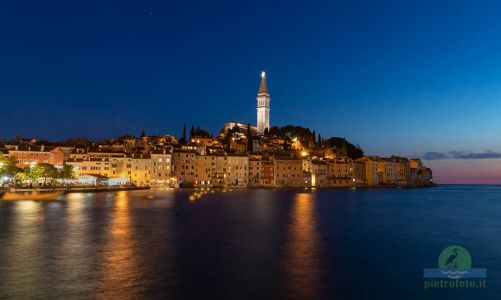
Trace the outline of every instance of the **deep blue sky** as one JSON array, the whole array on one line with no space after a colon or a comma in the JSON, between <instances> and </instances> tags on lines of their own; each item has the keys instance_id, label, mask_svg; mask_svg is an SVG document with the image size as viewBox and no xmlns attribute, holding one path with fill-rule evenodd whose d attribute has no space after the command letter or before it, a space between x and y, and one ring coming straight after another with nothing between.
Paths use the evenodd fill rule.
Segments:
<instances>
[{"instance_id":1,"label":"deep blue sky","mask_svg":"<svg viewBox=\"0 0 501 300\"><path fill-rule=\"evenodd\" d=\"M501 150L501 1L495 1L162 1L4 1L0 3L0 137L10 138L15 134L58 140L77 136L99 139L129 133L140 135L141 131L179 135L183 123L194 124L215 132L228 120L255 122L256 94L261 70L267 70L271 96L271 125L295 124L310 127L325 136L341 136L359 144L370 154L420 155L429 152Z\"/></svg>"}]
</instances>

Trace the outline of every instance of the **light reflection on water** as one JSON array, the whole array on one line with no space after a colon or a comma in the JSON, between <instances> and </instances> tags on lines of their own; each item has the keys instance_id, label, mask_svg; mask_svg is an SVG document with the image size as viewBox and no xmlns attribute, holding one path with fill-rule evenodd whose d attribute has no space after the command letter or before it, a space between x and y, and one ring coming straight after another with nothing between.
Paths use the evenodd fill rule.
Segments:
<instances>
[{"instance_id":1,"label":"light reflection on water","mask_svg":"<svg viewBox=\"0 0 501 300\"><path fill-rule=\"evenodd\" d=\"M501 247L500 190L454 188L407 190L317 190L311 193L293 190L241 190L207 193L195 201L189 201L191 190L164 191L158 190L112 193L68 194L59 202L0 202L0 299L198 299L202 298L243 299L331 299L337 297L345 299L403 299L410 295L420 298L444 299L449 298L496 298L499 288L501 257L498 252ZM432 266L444 246L459 242L470 250L477 265L489 269L488 290L439 291L435 294L425 293L422 287L422 268Z\"/></svg>"},{"instance_id":2,"label":"light reflection on water","mask_svg":"<svg viewBox=\"0 0 501 300\"><path fill-rule=\"evenodd\" d=\"M107 239L104 246L103 257L103 261L101 269L102 285L99 289L98 299L139 299L141 287L140 275L135 252L136 242L130 216L128 193L123 191L117 193L114 202L114 208L111 217L111 223L108 228Z\"/></svg>"},{"instance_id":3,"label":"light reflection on water","mask_svg":"<svg viewBox=\"0 0 501 300\"><path fill-rule=\"evenodd\" d=\"M289 296L299 299L314 299L318 298L319 285L321 262L319 257L321 252L320 247L321 247L320 236L317 231L314 209L315 201L314 193L296 193L291 215L291 222L289 226L289 236L285 254L286 259L285 264L285 272L286 284Z\"/></svg>"},{"instance_id":4,"label":"light reflection on water","mask_svg":"<svg viewBox=\"0 0 501 300\"><path fill-rule=\"evenodd\" d=\"M48 240L56 240L59 242L51 246L52 257L51 272L57 274L52 279L59 281L54 286L59 295L71 295L74 297L82 297L86 294L86 290L95 289L95 282L91 281L81 281L82 275L89 276L95 274L94 269L96 262L96 256L88 253L93 253L95 246L93 245L90 237L93 229L93 222L89 215L88 210L90 203L86 198L86 195L81 193L75 193L66 195L66 202L57 204L64 205L64 213L57 223L57 227L52 230L57 237L47 237Z\"/></svg>"},{"instance_id":5,"label":"light reflection on water","mask_svg":"<svg viewBox=\"0 0 501 300\"><path fill-rule=\"evenodd\" d=\"M33 252L39 249L42 237L40 234L40 227L44 218L42 214L41 204L31 201L21 201L12 203L11 230L9 234L13 236L9 241L6 248L4 243L0 255L9 259L2 260L2 273L10 275L5 278L5 282L0 281L0 285L3 289L7 288L9 298L23 298L27 299L33 296L28 287L36 285L38 281L37 275L43 274L43 261L37 259ZM8 288L10 286L14 287L11 289Z\"/></svg>"}]
</instances>

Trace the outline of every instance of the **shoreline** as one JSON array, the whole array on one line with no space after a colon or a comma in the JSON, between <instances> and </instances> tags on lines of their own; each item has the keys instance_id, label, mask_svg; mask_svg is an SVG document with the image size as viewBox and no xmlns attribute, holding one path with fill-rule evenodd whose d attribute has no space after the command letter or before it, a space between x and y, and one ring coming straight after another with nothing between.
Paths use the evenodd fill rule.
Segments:
<instances>
[{"instance_id":1,"label":"shoreline","mask_svg":"<svg viewBox=\"0 0 501 300\"><path fill-rule=\"evenodd\" d=\"M358 189L405 189L428 188L435 188L441 186L437 184L432 185L418 186L387 186L383 185L375 186L358 186L322 187L259 187L239 187L235 186L221 187L184 187L180 188L172 187L151 187L151 189L162 189L185 190L226 190L230 189L235 190L257 190L261 189L272 190L305 190L303 189L312 190L318 189L321 190L327 190L331 189L335 190Z\"/></svg>"},{"instance_id":2,"label":"shoreline","mask_svg":"<svg viewBox=\"0 0 501 300\"><path fill-rule=\"evenodd\" d=\"M234 190L256 190L260 189L277 190L327 190L367 189L405 189L428 188L440 187L436 183L435 185L421 186L377 186L330 187L186 187L182 188L168 187L151 187L147 186L141 187L95 187L59 188L45 188L40 189L34 188L27 188L15 189L14 192L55 192L57 191L66 193L89 193L110 192L123 191L146 190L164 189L181 190L199 190L203 189L214 190L225 190L229 189ZM9 190L0 190L1 194Z\"/></svg>"},{"instance_id":3,"label":"shoreline","mask_svg":"<svg viewBox=\"0 0 501 300\"><path fill-rule=\"evenodd\" d=\"M151 187L86 187L66 188L60 187L62 188L44 188L40 189L34 188L28 188L14 189L13 192L36 192L34 191L41 192L55 192L74 193L89 193L106 192L121 191L144 190L149 190ZM1 190L0 192L6 192L10 190Z\"/></svg>"}]
</instances>

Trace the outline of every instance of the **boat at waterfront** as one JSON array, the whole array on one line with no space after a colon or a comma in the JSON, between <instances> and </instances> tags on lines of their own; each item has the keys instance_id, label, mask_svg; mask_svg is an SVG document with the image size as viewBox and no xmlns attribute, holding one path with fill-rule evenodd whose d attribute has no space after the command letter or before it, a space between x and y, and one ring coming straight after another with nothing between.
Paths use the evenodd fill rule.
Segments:
<instances>
[{"instance_id":1,"label":"boat at waterfront","mask_svg":"<svg viewBox=\"0 0 501 300\"><path fill-rule=\"evenodd\" d=\"M8 191L3 194L2 200L7 201L25 200L44 201L51 201L56 200L62 195L62 191L27 191L29 192L23 191Z\"/></svg>"}]
</instances>

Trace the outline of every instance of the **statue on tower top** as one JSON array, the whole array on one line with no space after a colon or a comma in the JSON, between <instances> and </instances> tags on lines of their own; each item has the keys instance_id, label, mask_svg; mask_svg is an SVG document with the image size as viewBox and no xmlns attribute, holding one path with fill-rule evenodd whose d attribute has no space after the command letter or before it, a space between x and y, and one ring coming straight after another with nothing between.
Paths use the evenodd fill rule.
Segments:
<instances>
[{"instance_id":1,"label":"statue on tower top","mask_svg":"<svg viewBox=\"0 0 501 300\"><path fill-rule=\"evenodd\" d=\"M269 94L268 88L266 80L266 73L267 72L263 71L261 73L261 82L258 94Z\"/></svg>"}]
</instances>

